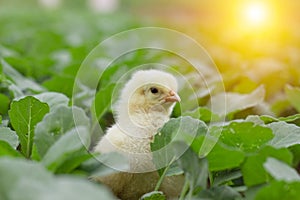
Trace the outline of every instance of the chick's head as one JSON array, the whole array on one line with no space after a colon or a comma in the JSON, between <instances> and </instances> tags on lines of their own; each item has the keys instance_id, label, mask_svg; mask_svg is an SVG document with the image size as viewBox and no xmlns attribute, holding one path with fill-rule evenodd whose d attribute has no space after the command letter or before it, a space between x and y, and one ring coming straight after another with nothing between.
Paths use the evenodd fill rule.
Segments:
<instances>
[{"instance_id":1,"label":"chick's head","mask_svg":"<svg viewBox=\"0 0 300 200\"><path fill-rule=\"evenodd\" d=\"M180 98L177 93L177 82L174 76L168 73L162 71L156 70L142 70L133 74L133 75L122 90L119 106L119 115L125 114L130 117L136 116L135 121L143 121L147 117L150 121L152 117L157 119L158 115L169 117L176 102L180 102Z\"/></svg>"},{"instance_id":2,"label":"chick's head","mask_svg":"<svg viewBox=\"0 0 300 200\"><path fill-rule=\"evenodd\" d=\"M158 111L160 108L164 110L169 110L172 106L176 102L180 101L180 98L174 90L169 87L165 85L161 85L157 83L147 83L134 91L128 102L131 109L137 109L141 108L145 111L156 110Z\"/></svg>"}]
</instances>

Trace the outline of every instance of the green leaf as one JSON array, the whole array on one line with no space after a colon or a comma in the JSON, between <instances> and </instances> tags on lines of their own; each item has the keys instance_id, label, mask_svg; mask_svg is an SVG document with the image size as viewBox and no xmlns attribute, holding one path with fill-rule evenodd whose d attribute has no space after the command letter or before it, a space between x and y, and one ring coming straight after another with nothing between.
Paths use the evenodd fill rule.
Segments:
<instances>
[{"instance_id":1,"label":"green leaf","mask_svg":"<svg viewBox=\"0 0 300 200\"><path fill-rule=\"evenodd\" d=\"M276 159L270 157L266 159L268 160L263 165L267 172L272 175L275 179L280 181L291 182L296 181L300 182L300 177L296 170L292 168L286 164Z\"/></svg>"},{"instance_id":2,"label":"green leaf","mask_svg":"<svg viewBox=\"0 0 300 200\"><path fill-rule=\"evenodd\" d=\"M59 105L49 112L40 123L38 123L35 129L35 135L34 140L37 147L37 150L41 157L43 157L51 146L64 134L70 130L77 126L89 126L89 119L85 114L83 110L77 107L68 107L64 105Z\"/></svg>"},{"instance_id":3,"label":"green leaf","mask_svg":"<svg viewBox=\"0 0 300 200\"><path fill-rule=\"evenodd\" d=\"M185 172L175 163L173 163L169 168L166 173L165 176L174 176L183 174Z\"/></svg>"},{"instance_id":4,"label":"green leaf","mask_svg":"<svg viewBox=\"0 0 300 200\"><path fill-rule=\"evenodd\" d=\"M217 115L213 113L212 112L212 111L205 107L198 107L198 108L192 111L187 112L183 113L183 116L190 116L194 118L197 118L205 122L212 122L220 120L220 117Z\"/></svg>"},{"instance_id":5,"label":"green leaf","mask_svg":"<svg viewBox=\"0 0 300 200\"><path fill-rule=\"evenodd\" d=\"M83 148L68 156L65 160L61 165L59 165L55 171L55 173L60 174L73 173L74 170L78 170L76 169L84 162L92 157L91 153L89 152L84 148Z\"/></svg>"},{"instance_id":6,"label":"green leaf","mask_svg":"<svg viewBox=\"0 0 300 200\"><path fill-rule=\"evenodd\" d=\"M258 154L249 156L247 158L242 166L242 172L245 184L248 186L251 186L261 184L269 181L270 179L267 172L266 171L263 166L268 157L273 157L281 160L289 164L293 163L292 162L293 156L289 150L282 148L284 149L276 149L270 146L267 146L261 150Z\"/></svg>"},{"instance_id":7,"label":"green leaf","mask_svg":"<svg viewBox=\"0 0 300 200\"><path fill-rule=\"evenodd\" d=\"M4 127L0 127L0 141L6 141L12 148L16 149L19 144L18 136L14 130L13 132L10 128Z\"/></svg>"},{"instance_id":8,"label":"green leaf","mask_svg":"<svg viewBox=\"0 0 300 200\"><path fill-rule=\"evenodd\" d=\"M231 200L240 198L241 196L239 193L230 187L228 186L221 186L219 187L213 187L210 189L204 190L200 192L197 196L198 197L201 199L210 200Z\"/></svg>"},{"instance_id":9,"label":"green leaf","mask_svg":"<svg viewBox=\"0 0 300 200\"><path fill-rule=\"evenodd\" d=\"M130 168L129 159L124 156L116 152L113 152L109 153L92 155L94 156L81 164L80 169L84 170L90 174L92 178L96 178L100 176L106 176L117 172L118 171L128 171Z\"/></svg>"},{"instance_id":10,"label":"green leaf","mask_svg":"<svg viewBox=\"0 0 300 200\"><path fill-rule=\"evenodd\" d=\"M211 105L207 106L212 108L212 112L222 116L238 111L246 109L257 105L263 102L265 94L265 89L262 85L249 94L228 93L224 94L225 93L220 93L212 97L210 104Z\"/></svg>"},{"instance_id":11,"label":"green leaf","mask_svg":"<svg viewBox=\"0 0 300 200\"><path fill-rule=\"evenodd\" d=\"M42 160L42 163L50 170L55 172L58 167L62 165L69 165L72 163L70 162L66 162L67 159L71 156L75 154L80 151L84 151L87 152L87 148L89 147L90 143L90 136L88 131L86 127L77 127L72 129L59 138L48 150L47 152L44 156Z\"/></svg>"},{"instance_id":12,"label":"green leaf","mask_svg":"<svg viewBox=\"0 0 300 200\"><path fill-rule=\"evenodd\" d=\"M300 99L300 88L298 87L293 87L289 85L286 85L285 90L286 95L288 100L297 111L300 112L300 103L299 105Z\"/></svg>"},{"instance_id":13,"label":"green leaf","mask_svg":"<svg viewBox=\"0 0 300 200\"><path fill-rule=\"evenodd\" d=\"M239 167L242 162L243 162L245 157L244 153L239 150L236 149L231 147L227 147L221 144L217 143L207 157L209 163L209 167L210 171L217 171L221 170L232 169L236 167Z\"/></svg>"},{"instance_id":14,"label":"green leaf","mask_svg":"<svg viewBox=\"0 0 300 200\"><path fill-rule=\"evenodd\" d=\"M2 65L3 69L3 73L12 79L12 80L21 91L27 90L29 89L35 91L40 92L44 91L44 88L43 88L39 85L33 81L27 78L26 78L12 67L6 62L2 59L1 58L0 64Z\"/></svg>"},{"instance_id":15,"label":"green leaf","mask_svg":"<svg viewBox=\"0 0 300 200\"><path fill-rule=\"evenodd\" d=\"M266 158L265 156L261 155L258 155L254 156L249 156L246 160L242 167L242 172L244 181L246 186L252 186L264 183L270 180L270 178L266 172L263 167L263 163L265 162Z\"/></svg>"},{"instance_id":16,"label":"green leaf","mask_svg":"<svg viewBox=\"0 0 300 200\"><path fill-rule=\"evenodd\" d=\"M19 157L21 157L23 156L8 143L6 141L0 140L0 157L3 156Z\"/></svg>"},{"instance_id":17,"label":"green leaf","mask_svg":"<svg viewBox=\"0 0 300 200\"><path fill-rule=\"evenodd\" d=\"M96 117L98 120L109 110L112 103L112 96L113 90L115 86L115 84L112 84L98 91L96 95L93 104L93 108L95 109L94 113L95 112Z\"/></svg>"},{"instance_id":18,"label":"green leaf","mask_svg":"<svg viewBox=\"0 0 300 200\"><path fill-rule=\"evenodd\" d=\"M204 122L190 117L186 115L185 117L181 117L174 119L169 120L163 127L155 137L153 143L151 143L151 148L153 155L153 160L158 170L166 166L170 165L170 163L174 158L178 157L178 154L176 155L171 144L172 143L177 141L181 141L189 145L191 145L196 138L206 134L207 130L207 127ZM198 149L201 147L197 147Z\"/></svg>"},{"instance_id":19,"label":"green leaf","mask_svg":"<svg viewBox=\"0 0 300 200\"><path fill-rule=\"evenodd\" d=\"M295 145L291 147L288 149L292 152L293 156L293 166L297 166L300 162L300 145Z\"/></svg>"},{"instance_id":20,"label":"green leaf","mask_svg":"<svg viewBox=\"0 0 300 200\"><path fill-rule=\"evenodd\" d=\"M213 186L218 186L222 184L226 184L225 183L242 177L242 174L240 170L236 171L237 170L233 171L222 171L215 174L215 177L213 182Z\"/></svg>"},{"instance_id":21,"label":"green leaf","mask_svg":"<svg viewBox=\"0 0 300 200\"><path fill-rule=\"evenodd\" d=\"M185 180L189 182L190 192L192 192L195 190L204 189L207 187L208 169L208 163L206 159L204 158L200 159L196 153L189 148L188 148L186 144L182 142L177 142L172 144L175 152L180 155L182 154L182 151L185 151L183 155L177 160L178 163L180 168L184 171L185 176Z\"/></svg>"},{"instance_id":22,"label":"green leaf","mask_svg":"<svg viewBox=\"0 0 300 200\"><path fill-rule=\"evenodd\" d=\"M64 75L58 74L60 75L53 76L51 79L44 82L43 85L44 86L50 91L52 91L65 94L66 96L70 97L72 96L74 81L74 77L68 75L62 74Z\"/></svg>"},{"instance_id":23,"label":"green leaf","mask_svg":"<svg viewBox=\"0 0 300 200\"><path fill-rule=\"evenodd\" d=\"M246 121L250 121L260 125L267 124L269 124L273 122L278 122L283 121L288 123L292 123L295 122L300 119L300 114L297 114L293 115L285 117L281 117L277 118L272 116L264 115L259 116L257 115L252 115L247 117Z\"/></svg>"},{"instance_id":24,"label":"green leaf","mask_svg":"<svg viewBox=\"0 0 300 200\"><path fill-rule=\"evenodd\" d=\"M40 161L41 159L40 155L38 154L36 145L34 142L32 150L31 159L36 161Z\"/></svg>"},{"instance_id":25,"label":"green leaf","mask_svg":"<svg viewBox=\"0 0 300 200\"><path fill-rule=\"evenodd\" d=\"M143 200L166 200L166 198L164 194L160 191L154 191L143 195L140 199Z\"/></svg>"},{"instance_id":26,"label":"green leaf","mask_svg":"<svg viewBox=\"0 0 300 200\"><path fill-rule=\"evenodd\" d=\"M34 129L36 124L42 120L45 114L49 112L49 108L47 104L41 102L35 98L31 96L28 96L20 100L12 102L10 111L9 112L9 116L13 127L17 133L18 134L21 145L21 152L28 158L29 158L31 154L34 134Z\"/></svg>"},{"instance_id":27,"label":"green leaf","mask_svg":"<svg viewBox=\"0 0 300 200\"><path fill-rule=\"evenodd\" d=\"M261 126L255 124L251 122L232 122L227 126L223 127L222 133L220 139L221 142L227 145L235 148L247 153L254 152L256 152L270 140L274 137L271 129Z\"/></svg>"},{"instance_id":28,"label":"green leaf","mask_svg":"<svg viewBox=\"0 0 300 200\"><path fill-rule=\"evenodd\" d=\"M33 96L36 98L40 101L46 103L47 103L50 108L50 110L54 109L56 106L63 105L68 106L69 100L69 98L63 94L62 93L52 92L43 92L45 93L41 93Z\"/></svg>"},{"instance_id":29,"label":"green leaf","mask_svg":"<svg viewBox=\"0 0 300 200\"><path fill-rule=\"evenodd\" d=\"M300 193L300 182L296 182L288 183L281 181L275 181L271 183L271 184L264 187L260 190L258 192L256 196L255 195L255 200L270 200L268 199L277 200L295 200L299 199Z\"/></svg>"},{"instance_id":30,"label":"green leaf","mask_svg":"<svg viewBox=\"0 0 300 200\"><path fill-rule=\"evenodd\" d=\"M278 119L281 121L289 122L293 122L300 119L300 114L297 114L293 115L285 117L279 117Z\"/></svg>"},{"instance_id":31,"label":"green leaf","mask_svg":"<svg viewBox=\"0 0 300 200\"><path fill-rule=\"evenodd\" d=\"M289 147L298 144L300 144L300 127L297 126L293 124L289 124L285 122L275 122L268 125L268 127L270 127L272 129L275 136L270 142L269 140L269 145L270 145L276 148Z\"/></svg>"},{"instance_id":32,"label":"green leaf","mask_svg":"<svg viewBox=\"0 0 300 200\"><path fill-rule=\"evenodd\" d=\"M98 200L99 197L108 200L115 199L110 193L110 192L100 185L95 185L83 179L68 176L58 177L54 176L50 173L40 164L22 159L0 158L0 174L1 178L0 187L0 198L5 199L16 200L20 199L25 200L44 200L49 199L64 200L68 199L77 200L87 199L94 200Z\"/></svg>"},{"instance_id":33,"label":"green leaf","mask_svg":"<svg viewBox=\"0 0 300 200\"><path fill-rule=\"evenodd\" d=\"M10 102L10 99L5 95L4 94L0 94L0 114L6 114L8 110Z\"/></svg>"}]
</instances>

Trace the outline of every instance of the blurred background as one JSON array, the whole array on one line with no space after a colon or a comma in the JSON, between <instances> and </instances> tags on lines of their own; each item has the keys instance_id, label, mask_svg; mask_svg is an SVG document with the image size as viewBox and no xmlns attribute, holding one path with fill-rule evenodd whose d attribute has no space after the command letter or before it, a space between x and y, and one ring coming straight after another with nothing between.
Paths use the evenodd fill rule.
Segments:
<instances>
[{"instance_id":1,"label":"blurred background","mask_svg":"<svg viewBox=\"0 0 300 200\"><path fill-rule=\"evenodd\" d=\"M266 92L265 99L273 113L278 116L290 115L297 112L286 94L291 90L299 91L300 81L300 1L296 0L230 0L226 1L216 0L175 0L171 1L163 0L28 0L0 0L0 57L5 57L5 60L24 75L35 79L50 90L66 93L70 97L74 74L89 51L104 39L116 33L133 28L148 26L154 26L170 28L183 32L195 39L205 48L216 64L223 77L226 91L241 93L250 93L261 84L265 85ZM62 79L66 84L62 87L56 84Z\"/></svg>"}]
</instances>

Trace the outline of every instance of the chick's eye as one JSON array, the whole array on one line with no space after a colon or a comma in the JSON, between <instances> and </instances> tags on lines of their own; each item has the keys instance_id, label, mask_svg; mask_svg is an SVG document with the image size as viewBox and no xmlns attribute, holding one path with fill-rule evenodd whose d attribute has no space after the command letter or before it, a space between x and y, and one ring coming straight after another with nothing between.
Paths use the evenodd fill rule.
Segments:
<instances>
[{"instance_id":1,"label":"chick's eye","mask_svg":"<svg viewBox=\"0 0 300 200\"><path fill-rule=\"evenodd\" d=\"M154 87L153 87L151 88L150 89L151 93L156 94L158 93L158 89Z\"/></svg>"}]
</instances>

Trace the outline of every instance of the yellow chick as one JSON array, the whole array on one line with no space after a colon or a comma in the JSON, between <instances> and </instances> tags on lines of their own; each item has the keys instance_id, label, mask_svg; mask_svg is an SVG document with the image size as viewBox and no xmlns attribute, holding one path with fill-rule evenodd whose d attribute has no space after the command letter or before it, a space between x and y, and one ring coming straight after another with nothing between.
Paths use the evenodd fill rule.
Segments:
<instances>
[{"instance_id":1,"label":"yellow chick","mask_svg":"<svg viewBox=\"0 0 300 200\"><path fill-rule=\"evenodd\" d=\"M128 158L130 163L130 172L119 172L115 174L98 178L99 181L109 186L116 195L123 200L133 200L138 199L145 193L153 191L159 178L152 161L152 155L150 145L154 136L157 132L169 119L171 113L176 102L180 102L180 98L177 93L177 81L171 74L157 70L142 70L134 73L123 89L116 107L116 113L117 115L116 124L109 128L106 133L95 147L94 151L102 153L119 152ZM176 177L166 177L161 186L160 190L164 192L169 199L176 198L180 193L183 181L183 176Z\"/></svg>"}]
</instances>

